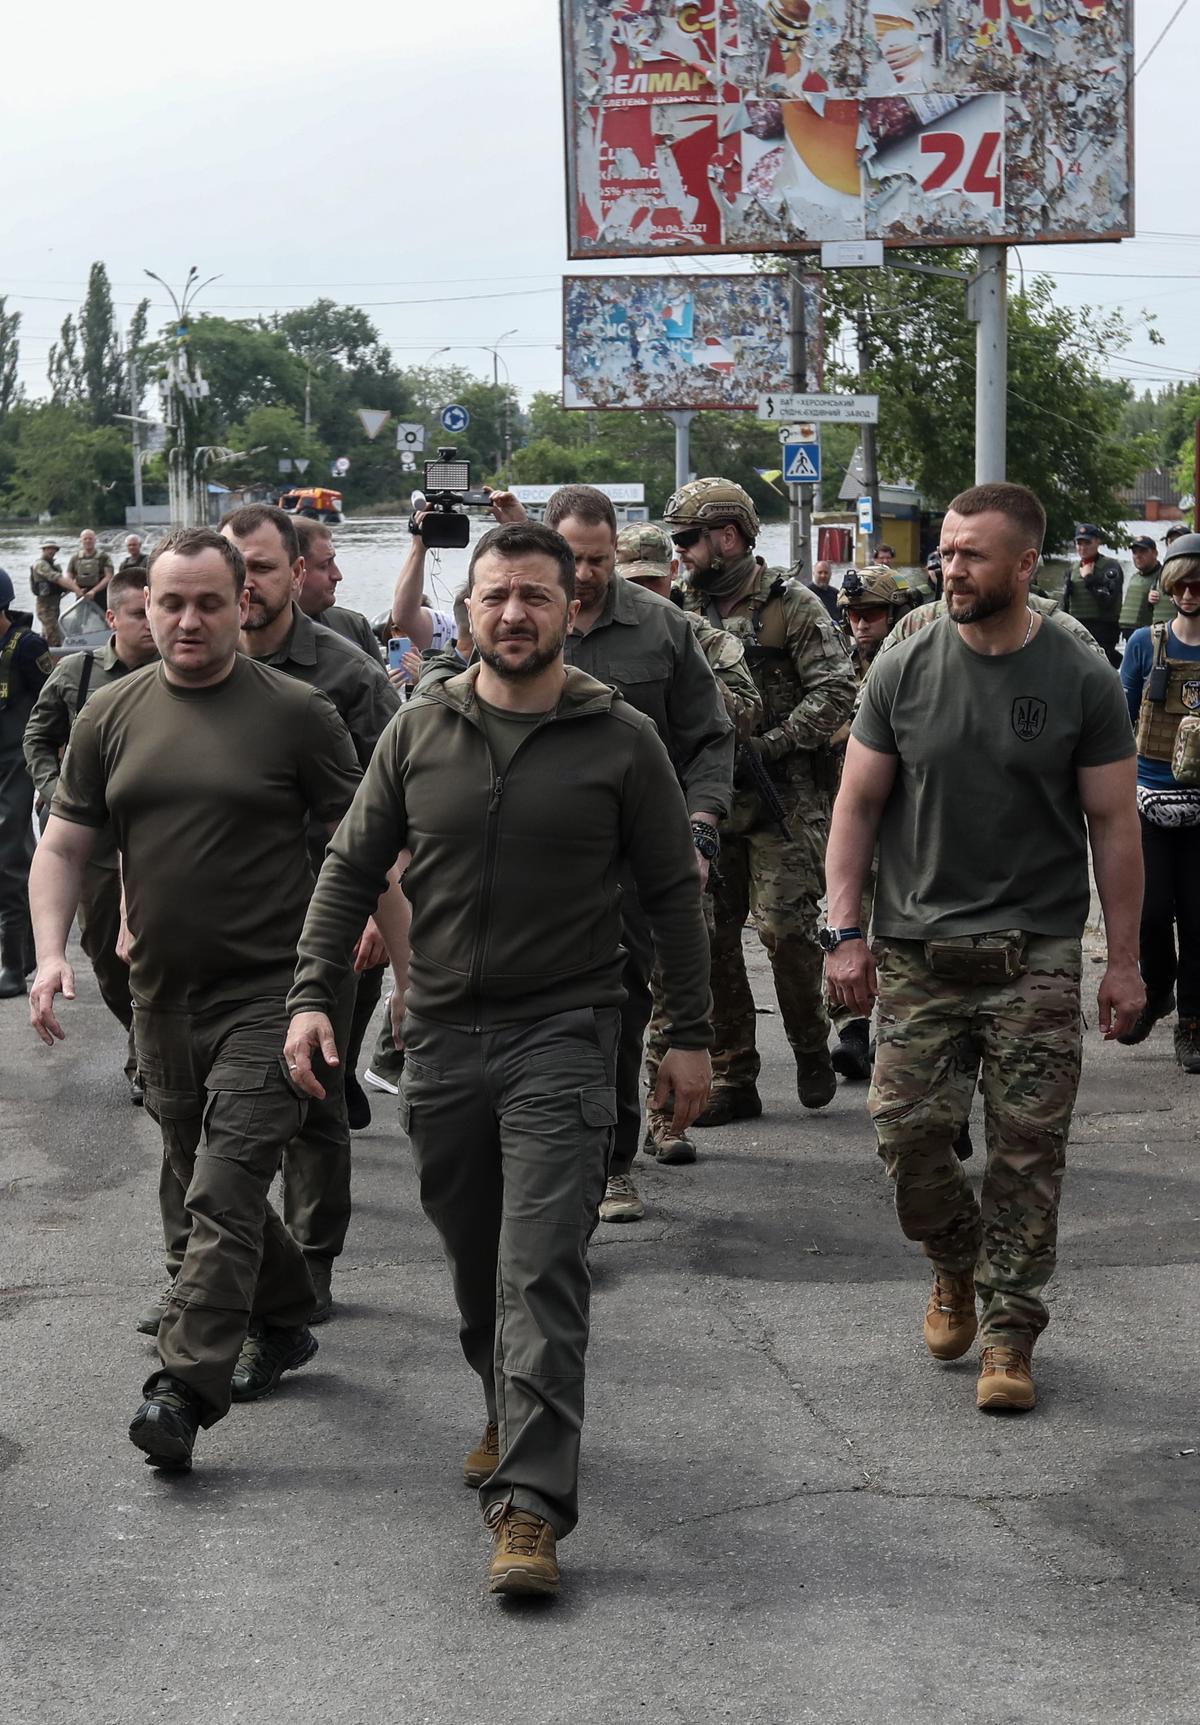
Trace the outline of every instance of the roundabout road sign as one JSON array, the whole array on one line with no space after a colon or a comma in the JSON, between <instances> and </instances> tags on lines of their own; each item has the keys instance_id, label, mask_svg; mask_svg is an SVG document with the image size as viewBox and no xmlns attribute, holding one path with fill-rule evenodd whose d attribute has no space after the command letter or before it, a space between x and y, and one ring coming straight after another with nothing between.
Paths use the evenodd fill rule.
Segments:
<instances>
[{"instance_id":1,"label":"roundabout road sign","mask_svg":"<svg viewBox=\"0 0 1200 1725\"><path fill-rule=\"evenodd\" d=\"M466 430L470 423L470 415L468 410L460 404L451 404L443 409L440 416L441 425L447 432L458 433Z\"/></svg>"}]
</instances>

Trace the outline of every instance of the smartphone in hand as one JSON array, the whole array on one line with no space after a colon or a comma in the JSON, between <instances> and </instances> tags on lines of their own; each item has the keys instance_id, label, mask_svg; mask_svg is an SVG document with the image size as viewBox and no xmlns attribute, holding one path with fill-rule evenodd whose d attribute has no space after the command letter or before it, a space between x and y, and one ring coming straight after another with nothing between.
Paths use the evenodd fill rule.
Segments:
<instances>
[{"instance_id":1,"label":"smartphone in hand","mask_svg":"<svg viewBox=\"0 0 1200 1725\"><path fill-rule=\"evenodd\" d=\"M412 649L412 643L409 637L392 636L387 641L387 662L389 671L399 671L403 669L403 657Z\"/></svg>"}]
</instances>

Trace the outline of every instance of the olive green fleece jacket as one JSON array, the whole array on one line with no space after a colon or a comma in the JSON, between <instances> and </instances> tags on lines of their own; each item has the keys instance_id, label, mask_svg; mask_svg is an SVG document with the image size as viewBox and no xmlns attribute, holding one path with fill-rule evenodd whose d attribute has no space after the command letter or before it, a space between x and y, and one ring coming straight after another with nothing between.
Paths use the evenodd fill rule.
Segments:
<instances>
[{"instance_id":1,"label":"olive green fleece jacket","mask_svg":"<svg viewBox=\"0 0 1200 1725\"><path fill-rule=\"evenodd\" d=\"M559 705L519 745L502 780L496 773L475 700L478 663L456 676L422 685L382 736L350 809L331 841L302 932L289 1012L331 1011L355 942L401 848L412 849L403 887L413 909L408 1009L435 1022L475 1031L579 1008L617 1006L623 1000L620 869L627 862L652 928L663 977L670 1045L698 1050L711 1044L708 948L687 807L667 753L652 724L605 684L568 667Z\"/></svg>"}]
</instances>

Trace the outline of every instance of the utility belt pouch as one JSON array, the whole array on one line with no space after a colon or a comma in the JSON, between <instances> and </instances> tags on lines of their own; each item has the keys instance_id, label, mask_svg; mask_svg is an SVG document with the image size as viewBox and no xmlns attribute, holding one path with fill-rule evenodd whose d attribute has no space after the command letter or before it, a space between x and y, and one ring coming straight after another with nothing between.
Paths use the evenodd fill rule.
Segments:
<instances>
[{"instance_id":1,"label":"utility belt pouch","mask_svg":"<svg viewBox=\"0 0 1200 1725\"><path fill-rule=\"evenodd\" d=\"M1171 762L1171 774L1179 784L1191 787L1200 786L1200 715L1187 715L1181 719L1175 739Z\"/></svg>"},{"instance_id":2,"label":"utility belt pouch","mask_svg":"<svg viewBox=\"0 0 1200 1725\"><path fill-rule=\"evenodd\" d=\"M991 933L945 938L924 943L926 965L932 974L942 979L972 986L1005 982L1018 978L1026 972L1026 935L1017 929Z\"/></svg>"}]
</instances>

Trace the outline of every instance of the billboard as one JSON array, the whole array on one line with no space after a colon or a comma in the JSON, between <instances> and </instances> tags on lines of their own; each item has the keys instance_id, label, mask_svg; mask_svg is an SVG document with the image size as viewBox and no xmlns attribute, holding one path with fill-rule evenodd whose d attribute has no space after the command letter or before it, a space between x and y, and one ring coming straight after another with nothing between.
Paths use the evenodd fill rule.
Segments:
<instances>
[{"instance_id":1,"label":"billboard","mask_svg":"<svg viewBox=\"0 0 1200 1725\"><path fill-rule=\"evenodd\" d=\"M789 285L785 275L674 276L574 276L564 279L563 407L641 410L756 410L760 397L785 385L789 376ZM820 279L804 277L808 386L819 388L823 347Z\"/></svg>"},{"instance_id":2,"label":"billboard","mask_svg":"<svg viewBox=\"0 0 1200 1725\"><path fill-rule=\"evenodd\" d=\"M888 244L1027 243L1125 237L1132 232L1131 0L562 0L570 256L575 258L800 249L835 240L881 239Z\"/></svg>"}]
</instances>

